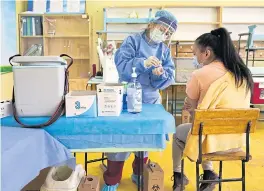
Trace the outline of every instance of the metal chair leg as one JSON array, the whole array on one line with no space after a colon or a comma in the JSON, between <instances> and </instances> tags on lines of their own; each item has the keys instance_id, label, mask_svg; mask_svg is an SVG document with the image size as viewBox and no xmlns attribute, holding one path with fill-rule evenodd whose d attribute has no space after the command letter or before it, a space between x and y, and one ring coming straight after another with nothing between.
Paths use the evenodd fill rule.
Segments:
<instances>
[{"instance_id":1,"label":"metal chair leg","mask_svg":"<svg viewBox=\"0 0 264 191\"><path fill-rule=\"evenodd\" d=\"M223 179L222 178L222 161L220 161L219 166L219 180ZM221 191L222 186L222 182L219 182L219 191Z\"/></svg>"},{"instance_id":2,"label":"metal chair leg","mask_svg":"<svg viewBox=\"0 0 264 191\"><path fill-rule=\"evenodd\" d=\"M246 191L245 186L245 161L242 161L242 191Z\"/></svg>"},{"instance_id":3,"label":"metal chair leg","mask_svg":"<svg viewBox=\"0 0 264 191\"><path fill-rule=\"evenodd\" d=\"M137 190L140 191L141 191L140 182L140 178L141 168L140 170L141 166L141 163L140 165L141 161L140 162L141 158L141 152L138 152L139 160L139 164L137 164L138 166L138 178L137 176L138 180Z\"/></svg>"},{"instance_id":4,"label":"metal chair leg","mask_svg":"<svg viewBox=\"0 0 264 191\"><path fill-rule=\"evenodd\" d=\"M139 151L138 153L139 159L139 164L137 164L139 168L138 169L138 176L139 174L138 179L138 183L137 188L138 186L137 190L139 191L143 191L144 190L144 186L143 184L144 180L142 179L144 179L143 175L144 177L143 173L144 161L144 153L143 151Z\"/></svg>"},{"instance_id":5,"label":"metal chair leg","mask_svg":"<svg viewBox=\"0 0 264 191\"><path fill-rule=\"evenodd\" d=\"M140 159L141 157L140 164L140 178L141 176L140 180L139 185L140 183L140 190L143 191L144 188L142 187L144 186L143 183L143 175L144 161L144 153L142 150L140 157L141 155Z\"/></svg>"},{"instance_id":6,"label":"metal chair leg","mask_svg":"<svg viewBox=\"0 0 264 191\"><path fill-rule=\"evenodd\" d=\"M87 171L87 160L88 156L87 158L87 153L85 153L85 168L86 176L88 174Z\"/></svg>"},{"instance_id":7,"label":"metal chair leg","mask_svg":"<svg viewBox=\"0 0 264 191\"><path fill-rule=\"evenodd\" d=\"M184 173L184 159L182 159L181 164L181 187L180 191L183 191L184 187L183 183Z\"/></svg>"},{"instance_id":8,"label":"metal chair leg","mask_svg":"<svg viewBox=\"0 0 264 191\"><path fill-rule=\"evenodd\" d=\"M249 47L246 52L246 66L248 66L249 53L249 49L248 51Z\"/></svg>"},{"instance_id":9,"label":"metal chair leg","mask_svg":"<svg viewBox=\"0 0 264 191\"><path fill-rule=\"evenodd\" d=\"M253 52L253 58L252 67L254 67L255 57L255 49Z\"/></svg>"},{"instance_id":10,"label":"metal chair leg","mask_svg":"<svg viewBox=\"0 0 264 191\"><path fill-rule=\"evenodd\" d=\"M199 173L200 175L199 170L199 164L200 163L196 162L196 190L199 191L200 191L199 182L200 184L199 179Z\"/></svg>"},{"instance_id":11,"label":"metal chair leg","mask_svg":"<svg viewBox=\"0 0 264 191\"><path fill-rule=\"evenodd\" d=\"M107 169L107 166L104 162L104 160L102 160L102 165L104 165ZM105 153L102 153L102 159L105 159Z\"/></svg>"},{"instance_id":12,"label":"metal chair leg","mask_svg":"<svg viewBox=\"0 0 264 191\"><path fill-rule=\"evenodd\" d=\"M171 113L174 117L174 86L171 86L172 90L172 101L171 104L172 102L171 107ZM176 108L175 109L176 111Z\"/></svg>"}]
</instances>

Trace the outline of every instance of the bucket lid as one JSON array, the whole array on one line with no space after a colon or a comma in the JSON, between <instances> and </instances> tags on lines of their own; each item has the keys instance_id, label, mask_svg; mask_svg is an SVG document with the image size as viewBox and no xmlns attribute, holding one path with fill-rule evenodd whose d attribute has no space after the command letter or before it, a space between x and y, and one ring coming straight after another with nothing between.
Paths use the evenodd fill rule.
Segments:
<instances>
[{"instance_id":1,"label":"bucket lid","mask_svg":"<svg viewBox=\"0 0 264 191\"><path fill-rule=\"evenodd\" d=\"M50 65L56 65L60 64L61 65L67 65L67 61L61 57L57 56L17 56L12 59L12 62L15 63L22 65L25 64L29 64L40 65L44 63L46 64L44 65L49 65L49 64L46 63L50 63Z\"/></svg>"}]
</instances>

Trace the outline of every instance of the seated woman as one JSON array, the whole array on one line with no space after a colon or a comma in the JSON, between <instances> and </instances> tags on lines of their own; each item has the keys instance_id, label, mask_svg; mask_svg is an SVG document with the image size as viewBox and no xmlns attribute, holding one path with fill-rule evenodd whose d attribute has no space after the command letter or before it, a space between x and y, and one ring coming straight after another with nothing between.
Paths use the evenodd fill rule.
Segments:
<instances>
[{"instance_id":1,"label":"seated woman","mask_svg":"<svg viewBox=\"0 0 264 191\"><path fill-rule=\"evenodd\" d=\"M208 33L206 33L197 38L195 42L193 51L195 58L194 60L204 67L193 72L191 78L187 83L186 90L187 98L185 99L184 108L188 110L193 115L194 109L213 109L236 108L250 108L250 97L253 85L253 81L250 70L245 65L235 49L233 43L227 30L223 28L219 28ZM190 141L189 131L192 127L192 123L187 123L178 126L173 138L173 146L172 150L173 154L173 161L174 181L173 190L176 191L180 190L181 178L181 161L183 154L186 154L186 150L192 150L191 153L195 153L194 161L197 160L198 152L194 152L198 147L198 142ZM203 147L209 148L206 152L211 153L221 151L229 151L242 148L244 141L244 136L240 135L237 137L233 137L236 135L225 135L217 136L215 135L214 139L208 139L208 135L203 143ZM203 162L202 165L204 171L203 178L205 180L213 180L218 179L218 175L213 171L212 162ZM213 190L215 183L204 183L200 185L200 190L205 191ZM188 179L184 174L183 181L184 186L188 184ZM225 83L225 87L223 88L223 83ZM217 95L221 93L221 96ZM216 95L214 97L210 95Z\"/></svg>"}]
</instances>

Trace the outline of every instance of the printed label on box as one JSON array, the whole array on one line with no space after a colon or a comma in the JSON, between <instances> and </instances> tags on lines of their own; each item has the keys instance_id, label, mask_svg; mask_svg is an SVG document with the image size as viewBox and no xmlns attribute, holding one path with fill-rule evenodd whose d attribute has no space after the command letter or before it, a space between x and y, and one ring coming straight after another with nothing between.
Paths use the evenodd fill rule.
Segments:
<instances>
[{"instance_id":1,"label":"printed label on box","mask_svg":"<svg viewBox=\"0 0 264 191\"><path fill-rule=\"evenodd\" d=\"M259 88L264 88L264 82L260 82L259 84Z\"/></svg>"},{"instance_id":2,"label":"printed label on box","mask_svg":"<svg viewBox=\"0 0 264 191\"><path fill-rule=\"evenodd\" d=\"M260 95L259 99L264 99L264 89L262 89L260 93Z\"/></svg>"},{"instance_id":3,"label":"printed label on box","mask_svg":"<svg viewBox=\"0 0 264 191\"><path fill-rule=\"evenodd\" d=\"M72 92L66 95L66 117L80 116L91 117L97 117L97 112L96 94L94 91L94 95L92 94L88 94L88 92L84 91L83 92L79 91L80 92L77 91L73 92Z\"/></svg>"},{"instance_id":4,"label":"printed label on box","mask_svg":"<svg viewBox=\"0 0 264 191\"><path fill-rule=\"evenodd\" d=\"M123 85L121 84L101 84L97 86L98 102L98 115L101 116L119 116L122 110L123 94Z\"/></svg>"},{"instance_id":5,"label":"printed label on box","mask_svg":"<svg viewBox=\"0 0 264 191\"><path fill-rule=\"evenodd\" d=\"M122 100L121 96L117 96L116 94L103 93L105 94L98 96L98 106L99 116L100 114L111 115L119 115L121 107L122 107Z\"/></svg>"},{"instance_id":6,"label":"printed label on box","mask_svg":"<svg viewBox=\"0 0 264 191\"><path fill-rule=\"evenodd\" d=\"M2 101L0 104L0 119L5 117L12 116L13 114L13 110L11 101Z\"/></svg>"}]
</instances>

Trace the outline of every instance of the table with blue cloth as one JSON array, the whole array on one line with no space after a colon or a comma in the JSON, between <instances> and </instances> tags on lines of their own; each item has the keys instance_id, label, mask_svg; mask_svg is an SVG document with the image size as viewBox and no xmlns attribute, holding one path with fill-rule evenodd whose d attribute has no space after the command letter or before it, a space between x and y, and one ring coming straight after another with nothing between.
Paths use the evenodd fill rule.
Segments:
<instances>
[{"instance_id":1,"label":"table with blue cloth","mask_svg":"<svg viewBox=\"0 0 264 191\"><path fill-rule=\"evenodd\" d=\"M147 151L161 151L165 149L166 145L167 134L174 133L175 131L175 121L173 116L165 110L162 105L148 104L143 104L142 112L137 114L131 114L124 110L119 117L107 117L87 118L79 116L68 118L64 116L60 117L56 122L43 129L73 152L124 152ZM46 117L40 117L30 118L21 118L21 121L26 124L36 124L43 123L49 119ZM7 117L1 120L3 126L19 126L16 122L13 117Z\"/></svg>"},{"instance_id":2,"label":"table with blue cloth","mask_svg":"<svg viewBox=\"0 0 264 191\"><path fill-rule=\"evenodd\" d=\"M9 127L1 126L1 158L2 156L1 165L1 191L19 191L27 184L38 175L41 170L47 167L60 165L65 164L73 168L75 164L75 159L68 149L42 129L25 129L14 127Z\"/></svg>"}]
</instances>

